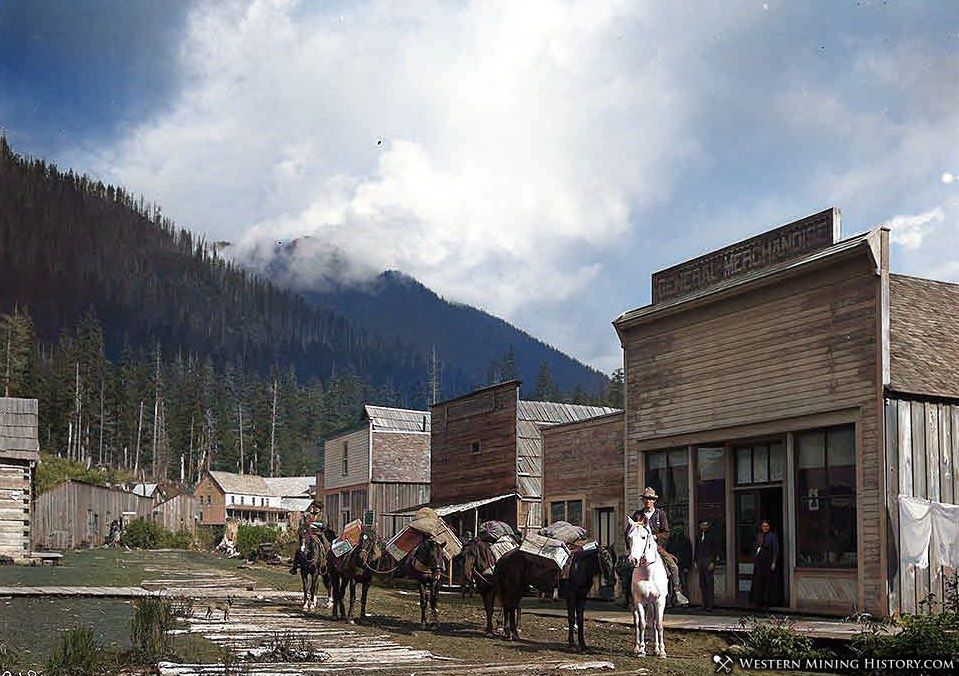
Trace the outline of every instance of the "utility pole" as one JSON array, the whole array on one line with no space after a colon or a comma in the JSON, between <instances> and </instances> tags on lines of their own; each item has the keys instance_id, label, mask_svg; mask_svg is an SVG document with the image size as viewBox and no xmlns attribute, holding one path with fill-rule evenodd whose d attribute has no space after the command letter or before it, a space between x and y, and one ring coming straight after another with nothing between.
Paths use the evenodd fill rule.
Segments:
<instances>
[{"instance_id":1,"label":"utility pole","mask_svg":"<svg viewBox=\"0 0 959 676\"><path fill-rule=\"evenodd\" d=\"M139 409L139 415L135 454L134 475L136 476L140 468L141 444L144 403L141 399Z\"/></svg>"},{"instance_id":2,"label":"utility pole","mask_svg":"<svg viewBox=\"0 0 959 676\"><path fill-rule=\"evenodd\" d=\"M158 427L160 392L160 347L158 341L157 346L156 357L155 386L155 396L154 417L152 447L152 477L156 479L158 466L157 459Z\"/></svg>"},{"instance_id":3,"label":"utility pole","mask_svg":"<svg viewBox=\"0 0 959 676\"><path fill-rule=\"evenodd\" d=\"M275 437L276 419L277 397L277 381L274 377L273 388L273 398L272 405L271 426L270 449L270 476L272 477L276 475L277 468L277 459L275 451Z\"/></svg>"},{"instance_id":4,"label":"utility pole","mask_svg":"<svg viewBox=\"0 0 959 676\"><path fill-rule=\"evenodd\" d=\"M242 425L242 403L238 403L238 421L239 443L239 466L241 475L245 473L244 462L243 430Z\"/></svg>"}]
</instances>

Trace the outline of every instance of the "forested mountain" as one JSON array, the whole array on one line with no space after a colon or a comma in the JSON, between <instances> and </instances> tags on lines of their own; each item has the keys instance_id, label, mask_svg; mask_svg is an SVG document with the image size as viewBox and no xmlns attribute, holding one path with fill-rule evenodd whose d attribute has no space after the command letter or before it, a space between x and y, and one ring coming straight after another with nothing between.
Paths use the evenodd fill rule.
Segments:
<instances>
[{"instance_id":1,"label":"forested mountain","mask_svg":"<svg viewBox=\"0 0 959 676\"><path fill-rule=\"evenodd\" d=\"M4 137L0 141L0 395L39 398L41 449L92 464L138 470L144 477L177 478L182 464L187 480L202 467L279 474L313 473L320 466L319 443L326 434L356 419L364 402L413 407L425 406L431 370L421 337L382 330L380 326L344 316L340 303L309 301L227 261L214 248L163 216L160 209L121 189L12 153ZM521 350L510 346L481 379L446 356L440 356L445 372L464 375L433 389L433 396L449 396L451 386L465 389L518 375ZM546 361L539 365L537 390L559 396ZM583 388L562 396L590 399ZM584 388L599 383L594 372Z\"/></svg>"},{"instance_id":2,"label":"forested mountain","mask_svg":"<svg viewBox=\"0 0 959 676\"><path fill-rule=\"evenodd\" d=\"M307 300L320 309L333 310L380 336L391 336L429 356L434 349L441 364L442 390L448 394L459 394L492 381L502 372L511 351L515 375L524 382L523 396L535 395L537 375L544 365L551 375L555 388L552 397L563 397L579 389L593 396L601 393L607 381L606 376L494 316L467 305L449 302L413 278L398 271L386 271L369 282L344 284L328 277L321 278L315 288L303 287L303 274L291 274L287 267L294 265L291 253L298 248L323 245L310 238L301 238L277 248L270 262L263 271L278 282L288 279L300 280L297 288Z\"/></svg>"}]
</instances>

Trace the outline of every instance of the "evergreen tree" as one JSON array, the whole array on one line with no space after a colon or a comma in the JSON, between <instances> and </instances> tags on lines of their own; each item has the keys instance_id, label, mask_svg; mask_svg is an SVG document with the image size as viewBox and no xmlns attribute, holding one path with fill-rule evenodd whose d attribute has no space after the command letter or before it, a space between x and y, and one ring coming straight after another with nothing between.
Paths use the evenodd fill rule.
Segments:
<instances>
[{"instance_id":1,"label":"evergreen tree","mask_svg":"<svg viewBox=\"0 0 959 676\"><path fill-rule=\"evenodd\" d=\"M610 378L604 394L604 405L622 409L625 403L625 393L624 372L624 368L617 368L610 374Z\"/></svg>"},{"instance_id":2,"label":"evergreen tree","mask_svg":"<svg viewBox=\"0 0 959 676\"><path fill-rule=\"evenodd\" d=\"M536 388L533 395L533 399L539 401L554 401L558 399L558 391L551 374L548 363L544 360L540 364L537 379Z\"/></svg>"}]
</instances>

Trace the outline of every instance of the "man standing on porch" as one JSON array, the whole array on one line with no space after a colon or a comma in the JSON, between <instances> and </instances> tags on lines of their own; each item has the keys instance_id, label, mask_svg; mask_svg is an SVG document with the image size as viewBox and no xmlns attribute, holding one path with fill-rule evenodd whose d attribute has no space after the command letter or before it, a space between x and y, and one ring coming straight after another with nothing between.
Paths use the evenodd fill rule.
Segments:
<instances>
[{"instance_id":1,"label":"man standing on porch","mask_svg":"<svg viewBox=\"0 0 959 676\"><path fill-rule=\"evenodd\" d=\"M714 580L715 566L718 552L715 540L710 532L710 522L704 519L699 522L699 532L696 539L695 552L696 563L699 573L699 578L704 610L710 612L714 609Z\"/></svg>"},{"instance_id":2,"label":"man standing on porch","mask_svg":"<svg viewBox=\"0 0 959 676\"><path fill-rule=\"evenodd\" d=\"M670 584L673 591L672 596L674 604L682 607L690 605L688 601L681 591L679 570L676 558L666 550L664 545L670 534L668 520L664 510L655 506L655 502L659 497L652 487L646 487L642 494L643 506L642 515L645 519L658 544L658 551L665 563Z\"/></svg>"}]
</instances>

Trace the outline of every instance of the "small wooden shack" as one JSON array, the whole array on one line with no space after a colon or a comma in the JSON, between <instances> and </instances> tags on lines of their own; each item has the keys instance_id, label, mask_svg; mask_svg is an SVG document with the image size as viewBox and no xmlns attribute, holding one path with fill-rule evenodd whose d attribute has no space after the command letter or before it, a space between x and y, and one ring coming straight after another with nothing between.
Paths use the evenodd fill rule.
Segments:
<instances>
[{"instance_id":1,"label":"small wooden shack","mask_svg":"<svg viewBox=\"0 0 959 676\"><path fill-rule=\"evenodd\" d=\"M153 499L119 488L101 486L76 480L69 480L37 497L35 508L34 541L39 549L66 550L103 545L107 540L111 522L124 517L142 517L150 520L154 506Z\"/></svg>"},{"instance_id":2,"label":"small wooden shack","mask_svg":"<svg viewBox=\"0 0 959 676\"><path fill-rule=\"evenodd\" d=\"M16 561L21 561L28 557L31 550L31 488L32 474L39 457L38 426L38 403L36 399L26 399L2 397L0 401L0 556L8 557Z\"/></svg>"}]
</instances>

